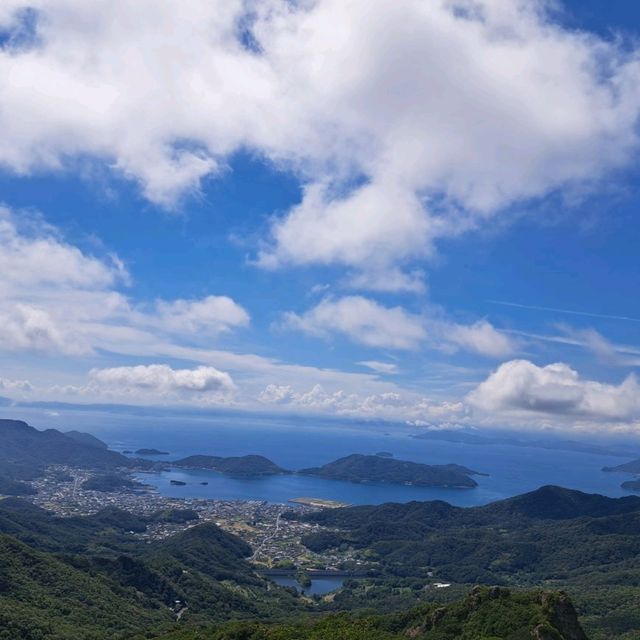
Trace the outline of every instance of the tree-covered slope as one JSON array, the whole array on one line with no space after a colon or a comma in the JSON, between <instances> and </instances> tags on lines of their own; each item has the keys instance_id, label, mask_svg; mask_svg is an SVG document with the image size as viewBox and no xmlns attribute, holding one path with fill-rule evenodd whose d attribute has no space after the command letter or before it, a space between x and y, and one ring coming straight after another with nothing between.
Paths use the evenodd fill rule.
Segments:
<instances>
[{"instance_id":1,"label":"tree-covered slope","mask_svg":"<svg viewBox=\"0 0 640 640\"><path fill-rule=\"evenodd\" d=\"M38 551L11 537L0 534L0 640L87 640L91 638L129 638L140 628L159 629L170 624L172 617L168 607L144 605L134 588L119 585L103 574L78 569L50 554Z\"/></svg>"},{"instance_id":2,"label":"tree-covered slope","mask_svg":"<svg viewBox=\"0 0 640 640\"><path fill-rule=\"evenodd\" d=\"M438 579L464 584L477 583L523 586L552 585L565 588L575 600L597 639L621 638L637 640L640 636L640 610L637 605L640 591L640 498L632 496L616 499L554 487L544 487L534 492L481 507L459 508L439 502L396 504L328 510L302 517L332 528L331 533L308 534L302 541L316 552L338 546L351 546L364 555L374 571L374 579L383 593L393 593L392 585L418 585L434 572ZM371 601L372 592L348 588L336 600L347 606L357 606L358 599Z\"/></svg>"},{"instance_id":3,"label":"tree-covered slope","mask_svg":"<svg viewBox=\"0 0 640 640\"><path fill-rule=\"evenodd\" d=\"M15 479L30 479L40 474L45 465L60 464L96 468L131 467L132 461L116 452L68 436L54 429L40 431L21 421L1 419L0 424L0 477Z\"/></svg>"},{"instance_id":4,"label":"tree-covered slope","mask_svg":"<svg viewBox=\"0 0 640 640\"><path fill-rule=\"evenodd\" d=\"M272 625L261 623L234 624L206 630L180 630L164 636L163 640L404 640L411 638L430 640L587 640L586 636L579 623L574 608L565 594L551 592L513 593L505 589L476 587L464 600L443 605L429 604L401 613L382 616L353 616L346 614L332 615L291 624Z\"/></svg>"}]
</instances>

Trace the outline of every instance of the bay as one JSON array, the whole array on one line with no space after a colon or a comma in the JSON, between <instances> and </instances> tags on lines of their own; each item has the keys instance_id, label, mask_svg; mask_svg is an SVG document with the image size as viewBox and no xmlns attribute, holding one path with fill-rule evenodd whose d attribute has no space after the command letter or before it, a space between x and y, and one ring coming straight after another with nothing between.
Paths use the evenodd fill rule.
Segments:
<instances>
[{"instance_id":1,"label":"bay","mask_svg":"<svg viewBox=\"0 0 640 640\"><path fill-rule=\"evenodd\" d=\"M322 464L353 453L374 454L380 451L392 452L395 458L430 464L458 463L490 476L474 476L479 486L474 489L450 489L378 484L356 484L297 475L272 476L264 478L236 478L210 471L183 470L175 469L155 474L141 474L141 479L167 497L204 498L227 500L262 500L275 503L284 503L293 498L304 496L332 499L352 504L377 504L388 501L441 500L460 506L480 505L533 490L543 485L551 484L615 497L630 494L620 488L620 483L629 476L601 471L602 467L620 464L624 458L571 451L500 445L478 445L412 438L417 429L401 424L344 422L296 417L276 417L235 414L198 416L165 416L160 413L135 415L100 412L60 411L50 415L41 411L12 409L13 417L25 419L38 428L78 429L92 433L118 451L155 448L171 454L154 458L166 462L195 454L234 456L253 454L264 455L286 469L294 470ZM172 479L187 482L185 486L170 485ZM630 460L638 443L630 443Z\"/></svg>"}]
</instances>

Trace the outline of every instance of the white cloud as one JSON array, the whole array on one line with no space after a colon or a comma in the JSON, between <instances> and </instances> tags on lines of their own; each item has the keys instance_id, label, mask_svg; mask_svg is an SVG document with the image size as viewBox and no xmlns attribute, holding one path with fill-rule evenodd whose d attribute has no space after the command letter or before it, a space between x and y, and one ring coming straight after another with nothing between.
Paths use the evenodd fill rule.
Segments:
<instances>
[{"instance_id":1,"label":"white cloud","mask_svg":"<svg viewBox=\"0 0 640 640\"><path fill-rule=\"evenodd\" d=\"M441 331L445 340L455 346L487 356L499 358L513 353L516 347L514 341L506 335L498 331L486 320L482 320L470 325L464 325L453 323L441 325Z\"/></svg>"},{"instance_id":2,"label":"white cloud","mask_svg":"<svg viewBox=\"0 0 640 640\"><path fill-rule=\"evenodd\" d=\"M337 299L326 298L313 308L300 315L292 312L284 314L282 326L327 339L336 333L344 335L354 342L373 347L413 350L425 344L451 353L461 349L496 358L512 354L516 349L515 341L494 328L488 321L482 320L470 325L464 325L441 319L435 313L432 317L410 313L401 307L385 307L370 299L360 296L348 296Z\"/></svg>"},{"instance_id":3,"label":"white cloud","mask_svg":"<svg viewBox=\"0 0 640 640\"><path fill-rule=\"evenodd\" d=\"M0 378L0 391L17 392L25 392L27 393L33 390L33 385L27 380L17 380L4 378Z\"/></svg>"},{"instance_id":4,"label":"white cloud","mask_svg":"<svg viewBox=\"0 0 640 640\"><path fill-rule=\"evenodd\" d=\"M250 318L246 310L229 297L225 296L208 296L201 300L189 300L157 301L152 311L145 316L141 315L137 318L141 325L148 324L160 328L171 333L194 334L202 332L215 335L229 331L235 328L248 326Z\"/></svg>"},{"instance_id":5,"label":"white cloud","mask_svg":"<svg viewBox=\"0 0 640 640\"><path fill-rule=\"evenodd\" d=\"M379 288L383 271L430 253L435 240L470 228L516 201L541 196L568 185L592 181L627 163L637 144L635 127L640 107L640 60L626 45L551 23L542 0L464 0L377 2L362 0L319 0L294 4L285 0L189 0L180 4L154 1L11 0L3 4L0 21L16 31L0 53L0 164L18 173L65 168L70 160L92 156L139 182L146 197L170 207L182 193L198 189L201 178L218 171L234 151L247 148L299 173L306 185L302 202L273 224L271 238L259 257L262 264L346 264ZM36 12L36 37L25 38L15 11L28 7Z\"/></svg>"},{"instance_id":6,"label":"white cloud","mask_svg":"<svg viewBox=\"0 0 640 640\"><path fill-rule=\"evenodd\" d=\"M236 389L234 382L229 375L210 366L202 366L192 369L174 369L165 364L129 366L91 370L88 392L98 390L116 397L124 397L150 401L157 399L172 400L185 400L198 404L214 404L227 401L232 397Z\"/></svg>"},{"instance_id":7,"label":"white cloud","mask_svg":"<svg viewBox=\"0 0 640 640\"><path fill-rule=\"evenodd\" d=\"M414 349L427 337L421 317L407 312L401 307L387 308L370 299L358 296L348 296L336 300L329 298L324 299L316 306L302 315L290 312L284 315L284 326L317 336L328 337L333 333L341 333L353 341L372 347L384 347L398 349Z\"/></svg>"},{"instance_id":8,"label":"white cloud","mask_svg":"<svg viewBox=\"0 0 640 640\"><path fill-rule=\"evenodd\" d=\"M402 392L389 392L367 395L348 393L343 390L328 392L319 383L306 391L295 391L292 386L270 384L259 394L258 399L263 404L316 413L326 413L357 418L373 418L424 424L438 423L463 419L469 413L463 402L432 402L426 398Z\"/></svg>"},{"instance_id":9,"label":"white cloud","mask_svg":"<svg viewBox=\"0 0 640 640\"><path fill-rule=\"evenodd\" d=\"M503 364L473 391L468 395L468 401L479 410L495 414L533 414L590 421L631 421L640 417L640 387L635 376L629 375L619 386L580 378L579 374L565 363L556 363L541 367L525 360L514 360Z\"/></svg>"},{"instance_id":10,"label":"white cloud","mask_svg":"<svg viewBox=\"0 0 640 640\"><path fill-rule=\"evenodd\" d=\"M357 363L372 370L377 373L391 375L399 373L398 367L395 363L375 361L376 360L371 360L367 361L362 361Z\"/></svg>"},{"instance_id":11,"label":"white cloud","mask_svg":"<svg viewBox=\"0 0 640 640\"><path fill-rule=\"evenodd\" d=\"M89 354L98 349L117 351L127 348L127 343L142 345L156 340L158 335L167 335L174 339L205 340L249 324L250 318L246 310L228 296L208 296L200 300L158 300L148 303L134 301L116 289L129 283L130 275L117 256L94 257L65 241L56 230L41 219L0 207L0 347L0 351L31 351L81 355Z\"/></svg>"}]
</instances>

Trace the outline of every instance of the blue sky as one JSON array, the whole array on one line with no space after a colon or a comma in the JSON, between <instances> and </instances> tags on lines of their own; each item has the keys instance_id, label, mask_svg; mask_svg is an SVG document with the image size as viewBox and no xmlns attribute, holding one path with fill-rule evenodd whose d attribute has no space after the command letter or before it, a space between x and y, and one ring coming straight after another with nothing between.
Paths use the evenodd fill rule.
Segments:
<instances>
[{"instance_id":1,"label":"blue sky","mask_svg":"<svg viewBox=\"0 0 640 640\"><path fill-rule=\"evenodd\" d=\"M105 402L283 412L405 421L425 427L478 426L635 432L640 425L640 391L634 375L640 363L638 116L640 109L640 11L633 3L460 0L429 5L409 0L369 11L365 2L325 0L298 6L287 3L192 2L179 12L175 3L99 3L90 7L76 0L11 1L0 10L0 203L0 394L15 401Z\"/></svg>"}]
</instances>

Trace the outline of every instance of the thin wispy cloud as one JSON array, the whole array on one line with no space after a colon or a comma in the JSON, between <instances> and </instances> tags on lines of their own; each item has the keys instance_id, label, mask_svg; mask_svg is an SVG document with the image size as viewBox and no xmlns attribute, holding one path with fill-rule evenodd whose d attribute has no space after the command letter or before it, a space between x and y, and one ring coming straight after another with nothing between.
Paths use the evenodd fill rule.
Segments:
<instances>
[{"instance_id":1,"label":"thin wispy cloud","mask_svg":"<svg viewBox=\"0 0 640 640\"><path fill-rule=\"evenodd\" d=\"M614 320L633 322L640 323L640 318L621 315L602 314L588 311L566 309L534 305L529 305L507 301L493 300L486 300L486 302L491 304L528 310L567 314L595 318Z\"/></svg>"}]
</instances>

